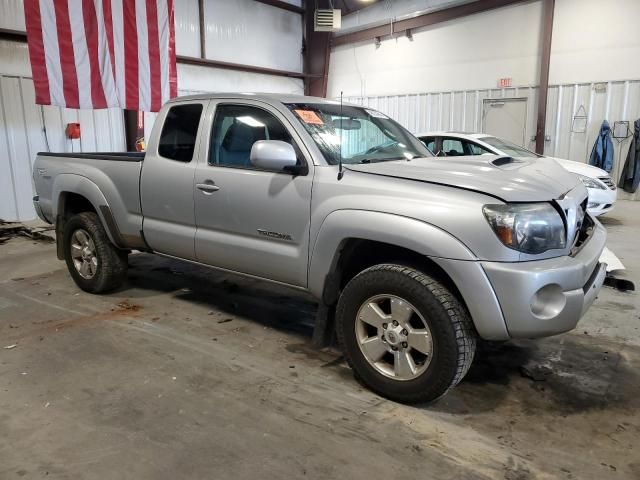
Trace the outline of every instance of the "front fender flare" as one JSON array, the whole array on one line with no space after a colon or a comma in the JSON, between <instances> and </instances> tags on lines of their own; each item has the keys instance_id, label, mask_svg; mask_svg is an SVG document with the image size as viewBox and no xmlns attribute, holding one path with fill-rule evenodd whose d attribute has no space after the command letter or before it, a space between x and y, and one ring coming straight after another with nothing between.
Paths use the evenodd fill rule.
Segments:
<instances>
[{"instance_id":1,"label":"front fender flare","mask_svg":"<svg viewBox=\"0 0 640 480\"><path fill-rule=\"evenodd\" d=\"M447 232L431 224L412 218L386 213L362 210L337 210L328 215L321 225L313 243L308 274L308 284L310 292L318 298L322 298L326 277L336 265L340 249L345 240L352 238L377 241L405 248L428 257L438 257L472 261L478 258L461 241Z\"/></svg>"}]
</instances>

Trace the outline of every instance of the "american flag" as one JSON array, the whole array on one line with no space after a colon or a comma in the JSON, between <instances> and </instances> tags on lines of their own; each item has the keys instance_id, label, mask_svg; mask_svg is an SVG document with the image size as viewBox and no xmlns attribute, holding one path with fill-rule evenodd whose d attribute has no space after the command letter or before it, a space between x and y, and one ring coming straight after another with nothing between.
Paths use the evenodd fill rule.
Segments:
<instances>
[{"instance_id":1,"label":"american flag","mask_svg":"<svg viewBox=\"0 0 640 480\"><path fill-rule=\"evenodd\" d=\"M163 103L177 95L177 82L174 19L174 0L25 0L25 13L29 51L37 104L62 106L68 108L95 109L113 107L143 111L158 111Z\"/></svg>"}]
</instances>

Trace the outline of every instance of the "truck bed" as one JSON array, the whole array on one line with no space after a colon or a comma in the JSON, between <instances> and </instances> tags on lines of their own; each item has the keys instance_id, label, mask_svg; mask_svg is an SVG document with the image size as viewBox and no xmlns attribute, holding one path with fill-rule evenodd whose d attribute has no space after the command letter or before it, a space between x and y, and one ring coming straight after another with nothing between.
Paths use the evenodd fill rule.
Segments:
<instances>
[{"instance_id":1,"label":"truck bed","mask_svg":"<svg viewBox=\"0 0 640 480\"><path fill-rule=\"evenodd\" d=\"M55 223L60 209L64 209L64 201L68 192L82 196L90 202L109 230L113 241L118 246L124 248L136 248L143 244L141 236L142 224L142 215L139 192L140 175L145 154L137 152L58 153L42 152L37 155L34 167L34 182L38 196L33 199L40 216L51 223Z\"/></svg>"}]
</instances>

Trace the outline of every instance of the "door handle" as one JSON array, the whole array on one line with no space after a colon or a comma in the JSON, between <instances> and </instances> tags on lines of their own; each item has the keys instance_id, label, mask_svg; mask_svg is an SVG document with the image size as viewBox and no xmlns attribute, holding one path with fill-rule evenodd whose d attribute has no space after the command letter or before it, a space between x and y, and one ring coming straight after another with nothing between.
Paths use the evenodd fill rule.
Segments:
<instances>
[{"instance_id":1,"label":"door handle","mask_svg":"<svg viewBox=\"0 0 640 480\"><path fill-rule=\"evenodd\" d=\"M200 184L196 184L196 188L197 188L206 194L210 194L220 189L220 187L212 183L198 183Z\"/></svg>"}]
</instances>

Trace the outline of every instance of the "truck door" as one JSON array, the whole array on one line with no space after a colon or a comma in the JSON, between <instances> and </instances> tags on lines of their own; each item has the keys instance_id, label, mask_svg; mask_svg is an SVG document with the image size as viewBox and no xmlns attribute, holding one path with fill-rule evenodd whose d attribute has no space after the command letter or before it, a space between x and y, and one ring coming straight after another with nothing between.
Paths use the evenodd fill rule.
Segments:
<instances>
[{"instance_id":1,"label":"truck door","mask_svg":"<svg viewBox=\"0 0 640 480\"><path fill-rule=\"evenodd\" d=\"M143 230L146 242L154 251L187 259L195 259L194 241L195 237L194 192L194 177L199 141L202 135L201 118L208 102L190 101L177 104L163 111L156 119L157 124L154 129L143 164L140 186L140 192L143 217Z\"/></svg>"},{"instance_id":2,"label":"truck door","mask_svg":"<svg viewBox=\"0 0 640 480\"><path fill-rule=\"evenodd\" d=\"M282 113L259 102L243 101L211 101L207 154L200 156L195 175L195 208L197 228L195 246L197 260L213 266L266 278L298 286L306 286L313 165L300 147L301 141ZM257 140L281 140L291 143L298 154L298 161L308 163L309 174L295 176L290 173L266 171L253 167L249 159L252 146Z\"/></svg>"}]
</instances>

